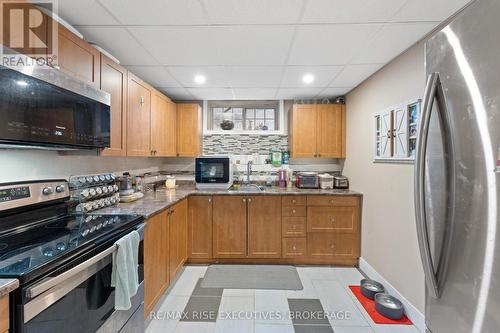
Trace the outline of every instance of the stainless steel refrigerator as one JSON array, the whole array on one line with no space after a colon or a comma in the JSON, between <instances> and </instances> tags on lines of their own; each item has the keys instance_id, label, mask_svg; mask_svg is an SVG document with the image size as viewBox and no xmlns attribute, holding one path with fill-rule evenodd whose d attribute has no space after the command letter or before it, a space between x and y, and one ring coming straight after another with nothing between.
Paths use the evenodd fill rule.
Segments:
<instances>
[{"instance_id":1,"label":"stainless steel refrigerator","mask_svg":"<svg viewBox=\"0 0 500 333\"><path fill-rule=\"evenodd\" d=\"M451 23L426 42L426 68L428 79L423 101L417 147L415 171L415 207L420 250L426 278L426 304L425 313L427 330L433 333L500 333L500 174L497 165L500 143L500 0L477 0L459 14Z\"/></svg>"}]
</instances>

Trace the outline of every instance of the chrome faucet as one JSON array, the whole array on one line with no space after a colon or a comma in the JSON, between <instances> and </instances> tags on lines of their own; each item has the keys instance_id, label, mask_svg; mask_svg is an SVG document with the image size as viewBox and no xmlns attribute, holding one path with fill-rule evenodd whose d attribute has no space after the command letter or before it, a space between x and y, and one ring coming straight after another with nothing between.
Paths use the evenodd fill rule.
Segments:
<instances>
[{"instance_id":1,"label":"chrome faucet","mask_svg":"<svg viewBox=\"0 0 500 333\"><path fill-rule=\"evenodd\" d=\"M247 166L247 184L251 183L250 182L250 178L252 171L252 166L253 162L252 161L248 161Z\"/></svg>"}]
</instances>

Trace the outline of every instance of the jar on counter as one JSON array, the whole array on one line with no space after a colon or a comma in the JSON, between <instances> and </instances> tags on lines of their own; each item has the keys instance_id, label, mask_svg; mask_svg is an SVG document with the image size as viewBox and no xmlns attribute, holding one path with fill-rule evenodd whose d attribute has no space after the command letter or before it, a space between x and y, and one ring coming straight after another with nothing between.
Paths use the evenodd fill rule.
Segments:
<instances>
[{"instance_id":1,"label":"jar on counter","mask_svg":"<svg viewBox=\"0 0 500 333\"><path fill-rule=\"evenodd\" d=\"M166 189L175 189L176 185L176 180L174 176L168 175L167 177L166 175L165 185Z\"/></svg>"}]
</instances>

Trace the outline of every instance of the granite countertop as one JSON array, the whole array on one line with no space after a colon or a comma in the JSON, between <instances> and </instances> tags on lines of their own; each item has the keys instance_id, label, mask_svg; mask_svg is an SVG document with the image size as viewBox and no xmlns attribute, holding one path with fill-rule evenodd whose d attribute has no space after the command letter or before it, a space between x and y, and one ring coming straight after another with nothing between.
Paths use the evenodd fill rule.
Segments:
<instances>
[{"instance_id":1,"label":"granite countertop","mask_svg":"<svg viewBox=\"0 0 500 333\"><path fill-rule=\"evenodd\" d=\"M19 287L19 281L16 279L0 279L0 297L1 297L8 294Z\"/></svg>"},{"instance_id":2,"label":"granite countertop","mask_svg":"<svg viewBox=\"0 0 500 333\"><path fill-rule=\"evenodd\" d=\"M146 192L144 197L134 202L128 203L120 203L115 206L101 209L92 213L102 215L119 214L141 215L148 218L168 208L191 195L328 195L351 196L363 196L358 192L350 190L332 189L299 189L295 187L291 188L282 188L276 187L266 188L262 192L239 190L198 190L193 186L180 186L174 190L168 190L164 188L160 188L155 192Z\"/></svg>"}]
</instances>

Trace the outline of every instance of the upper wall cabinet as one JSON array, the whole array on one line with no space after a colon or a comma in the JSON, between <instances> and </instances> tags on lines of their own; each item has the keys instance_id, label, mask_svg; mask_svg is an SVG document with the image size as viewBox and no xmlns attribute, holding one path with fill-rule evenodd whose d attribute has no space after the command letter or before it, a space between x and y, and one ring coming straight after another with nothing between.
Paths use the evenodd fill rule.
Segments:
<instances>
[{"instance_id":1,"label":"upper wall cabinet","mask_svg":"<svg viewBox=\"0 0 500 333\"><path fill-rule=\"evenodd\" d=\"M346 130L345 125L346 120L345 105L341 104L294 104L293 108L289 114L289 144L292 157L297 158L303 157L308 158L312 157L329 158L341 158L345 157Z\"/></svg>"},{"instance_id":2,"label":"upper wall cabinet","mask_svg":"<svg viewBox=\"0 0 500 333\"><path fill-rule=\"evenodd\" d=\"M144 82L131 73L129 71L128 78L128 92L127 115L127 156L153 156L151 148L151 102L152 88Z\"/></svg>"},{"instance_id":3,"label":"upper wall cabinet","mask_svg":"<svg viewBox=\"0 0 500 333\"><path fill-rule=\"evenodd\" d=\"M201 154L201 145L202 118L201 107L195 103L181 103L177 105L177 156L186 157L195 157Z\"/></svg>"},{"instance_id":4,"label":"upper wall cabinet","mask_svg":"<svg viewBox=\"0 0 500 333\"><path fill-rule=\"evenodd\" d=\"M75 35L60 24L58 24L58 59L57 61L59 69L75 77L92 84L98 88L100 85L100 52L93 47L84 40Z\"/></svg>"},{"instance_id":5,"label":"upper wall cabinet","mask_svg":"<svg viewBox=\"0 0 500 333\"><path fill-rule=\"evenodd\" d=\"M154 90L152 94L151 115L151 150L153 155L160 157L176 156L176 104L162 94Z\"/></svg>"},{"instance_id":6,"label":"upper wall cabinet","mask_svg":"<svg viewBox=\"0 0 500 333\"><path fill-rule=\"evenodd\" d=\"M110 119L110 147L101 152L103 156L125 156L126 154L127 112L127 70L107 57L101 54L101 69L100 78L101 82L100 89L109 93L111 98Z\"/></svg>"}]
</instances>

